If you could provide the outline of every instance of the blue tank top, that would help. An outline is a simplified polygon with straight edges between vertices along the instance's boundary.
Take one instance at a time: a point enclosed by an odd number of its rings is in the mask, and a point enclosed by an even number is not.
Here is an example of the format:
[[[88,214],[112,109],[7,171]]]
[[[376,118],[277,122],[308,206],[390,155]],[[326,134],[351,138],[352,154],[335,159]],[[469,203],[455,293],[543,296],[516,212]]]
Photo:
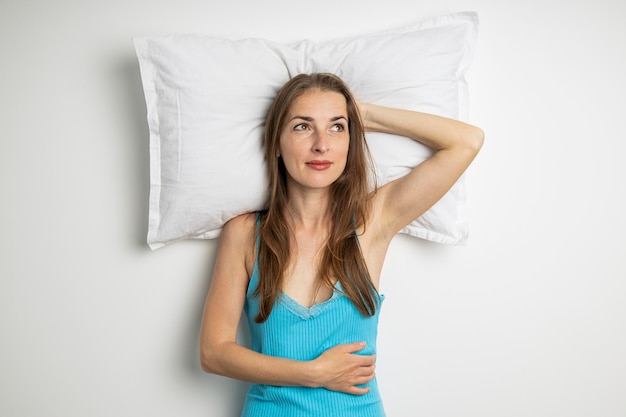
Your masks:
[[[342,294],[340,284],[336,285],[331,299],[308,308],[303,306],[284,293],[279,293],[270,315],[264,323],[257,323],[253,320],[259,313],[258,299],[252,295],[259,283],[258,259],[256,259],[248,289],[244,309],[250,329],[252,349],[266,355],[306,361],[315,359],[326,350],[336,345],[361,341],[366,341],[366,347],[357,354],[370,355],[376,353],[377,328],[380,309],[384,296],[380,294],[375,315],[371,317],[363,316],[347,296]],[[241,417],[384,417],[385,413],[375,378],[366,385],[370,387],[370,391],[364,395],[354,395],[328,390],[324,388],[289,387],[254,384],[248,390]]]

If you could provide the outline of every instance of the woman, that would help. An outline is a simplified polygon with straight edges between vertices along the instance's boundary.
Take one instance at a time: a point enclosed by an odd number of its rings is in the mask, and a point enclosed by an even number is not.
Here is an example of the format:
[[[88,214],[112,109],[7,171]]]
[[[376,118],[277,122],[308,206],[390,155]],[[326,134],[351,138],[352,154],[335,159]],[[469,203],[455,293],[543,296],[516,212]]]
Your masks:
[[[223,229],[212,281],[207,297],[201,333],[201,363],[206,371],[253,383],[247,396],[242,416],[341,416],[385,416],[375,378],[375,349],[378,315],[383,297],[378,294],[380,273],[388,246],[395,235],[439,200],[465,171],[482,146],[483,134],[480,129],[462,122],[422,113],[357,103],[343,82],[331,74],[304,74],[292,78],[279,92],[266,119],[265,154],[269,170],[270,198],[268,211],[241,215],[228,222]],[[371,191],[369,158],[364,131],[378,131],[409,137],[434,149],[435,153],[405,176]],[[242,309],[249,320],[252,344],[251,349],[237,344],[236,337]]]

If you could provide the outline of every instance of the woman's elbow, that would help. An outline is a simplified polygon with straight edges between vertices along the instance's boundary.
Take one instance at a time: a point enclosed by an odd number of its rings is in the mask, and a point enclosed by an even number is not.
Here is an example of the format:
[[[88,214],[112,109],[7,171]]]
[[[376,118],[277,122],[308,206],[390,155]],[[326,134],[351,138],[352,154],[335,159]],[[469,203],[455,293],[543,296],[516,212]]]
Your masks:
[[[216,351],[215,347],[205,344],[201,344],[200,349],[200,363],[202,370],[208,373],[220,374],[219,369],[219,360],[218,362],[219,355]]]
[[[484,131],[480,128],[472,125],[469,131],[466,136],[466,143],[469,148],[476,154],[479,152],[483,145],[484,141]]]

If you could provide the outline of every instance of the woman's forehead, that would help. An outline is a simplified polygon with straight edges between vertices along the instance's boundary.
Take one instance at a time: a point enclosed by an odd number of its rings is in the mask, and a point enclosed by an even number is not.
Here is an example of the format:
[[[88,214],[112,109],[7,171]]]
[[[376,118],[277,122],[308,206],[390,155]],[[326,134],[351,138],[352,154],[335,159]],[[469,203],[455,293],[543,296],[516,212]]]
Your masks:
[[[347,117],[347,103],[343,94],[333,91],[315,89],[307,91],[295,99],[292,103],[288,112],[289,118],[300,116],[317,118],[342,116]]]

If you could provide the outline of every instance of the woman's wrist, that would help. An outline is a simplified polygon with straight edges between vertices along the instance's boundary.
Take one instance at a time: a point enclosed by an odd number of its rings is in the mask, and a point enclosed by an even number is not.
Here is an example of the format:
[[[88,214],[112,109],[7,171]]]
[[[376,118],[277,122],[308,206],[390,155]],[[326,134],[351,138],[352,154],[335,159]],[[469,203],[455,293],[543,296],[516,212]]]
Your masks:
[[[368,104],[361,104],[361,115],[365,131],[374,132],[396,133],[389,124],[390,114],[393,114],[394,111],[400,111],[397,109],[393,109],[378,105],[368,103]]]
[[[361,117],[365,131],[383,131],[384,128],[383,125],[378,122],[379,116],[376,115],[385,109],[385,108],[381,106],[369,103],[365,104],[360,102],[359,106],[361,114]]]
[[[367,130],[368,120],[368,105],[364,103],[358,102],[357,103],[357,104],[362,124],[364,129]]]
[[[301,385],[310,388],[318,388],[322,386],[319,379],[319,368],[315,360],[310,360],[302,363],[303,372],[301,374],[302,378]]]

